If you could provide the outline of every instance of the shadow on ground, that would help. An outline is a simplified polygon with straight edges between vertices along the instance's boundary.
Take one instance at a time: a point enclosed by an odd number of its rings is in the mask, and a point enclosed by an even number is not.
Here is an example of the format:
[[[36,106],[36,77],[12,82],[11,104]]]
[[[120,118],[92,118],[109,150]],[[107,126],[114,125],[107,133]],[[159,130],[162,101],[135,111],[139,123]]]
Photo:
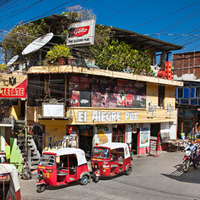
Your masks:
[[[189,168],[188,172],[186,173],[183,172],[182,168],[182,164],[178,164],[180,165],[173,166],[177,169],[170,174],[164,174],[162,173],[160,174],[164,176],[178,181],[192,183],[199,183],[200,185],[200,180],[199,175],[200,171],[200,167],[199,167],[196,169],[194,169],[192,165]]]

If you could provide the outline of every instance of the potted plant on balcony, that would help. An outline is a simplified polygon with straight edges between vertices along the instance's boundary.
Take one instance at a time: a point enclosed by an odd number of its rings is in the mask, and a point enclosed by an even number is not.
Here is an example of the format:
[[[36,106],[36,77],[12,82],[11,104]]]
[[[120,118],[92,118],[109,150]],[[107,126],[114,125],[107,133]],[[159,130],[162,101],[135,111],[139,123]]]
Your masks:
[[[71,57],[70,48],[62,44],[58,45],[56,45],[51,48],[47,53],[46,56],[46,60],[55,63],[53,62],[58,62],[58,63],[63,65],[66,64],[66,60]]]

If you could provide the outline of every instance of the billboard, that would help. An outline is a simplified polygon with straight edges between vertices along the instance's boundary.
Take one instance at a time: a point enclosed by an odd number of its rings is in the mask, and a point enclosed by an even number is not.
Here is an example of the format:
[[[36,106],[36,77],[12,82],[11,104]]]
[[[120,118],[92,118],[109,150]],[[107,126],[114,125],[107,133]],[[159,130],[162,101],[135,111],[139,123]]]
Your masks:
[[[26,75],[22,75],[4,74],[0,74],[0,98],[27,98],[27,77]]]
[[[67,46],[72,46],[93,45],[94,43],[95,25],[96,22],[94,18],[93,20],[91,20],[80,22],[74,23],[69,26],[68,31]]]

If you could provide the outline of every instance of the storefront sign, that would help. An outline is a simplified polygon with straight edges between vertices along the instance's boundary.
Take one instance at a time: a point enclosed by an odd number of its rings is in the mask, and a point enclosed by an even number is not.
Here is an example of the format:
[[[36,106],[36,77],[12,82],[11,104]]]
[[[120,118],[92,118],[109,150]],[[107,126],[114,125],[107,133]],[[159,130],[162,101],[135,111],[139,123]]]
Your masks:
[[[106,131],[109,131],[109,128],[105,125],[96,125],[97,129],[97,130],[102,129]]]
[[[27,76],[21,75],[0,74],[0,98],[27,98],[26,90],[27,88]]]
[[[109,112],[103,111],[99,111],[96,110],[92,111],[92,121],[95,122],[120,122],[121,120],[121,112],[113,112],[107,111]],[[137,121],[138,119],[138,115],[140,115],[136,112],[125,112],[124,115],[125,121],[129,120],[130,121]],[[78,122],[87,122],[87,111],[79,111],[78,114]]]

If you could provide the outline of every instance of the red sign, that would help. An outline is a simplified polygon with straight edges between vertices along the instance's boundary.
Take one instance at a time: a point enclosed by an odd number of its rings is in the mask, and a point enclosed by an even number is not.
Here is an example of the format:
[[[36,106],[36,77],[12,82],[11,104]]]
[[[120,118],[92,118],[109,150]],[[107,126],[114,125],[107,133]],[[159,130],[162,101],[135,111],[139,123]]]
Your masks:
[[[21,75],[16,75],[0,74],[0,98],[27,98],[27,76]]]
[[[88,26],[84,26],[86,27],[81,27],[75,28],[75,29],[73,33],[74,36],[80,37],[87,34],[89,32],[89,28],[91,27]]]

